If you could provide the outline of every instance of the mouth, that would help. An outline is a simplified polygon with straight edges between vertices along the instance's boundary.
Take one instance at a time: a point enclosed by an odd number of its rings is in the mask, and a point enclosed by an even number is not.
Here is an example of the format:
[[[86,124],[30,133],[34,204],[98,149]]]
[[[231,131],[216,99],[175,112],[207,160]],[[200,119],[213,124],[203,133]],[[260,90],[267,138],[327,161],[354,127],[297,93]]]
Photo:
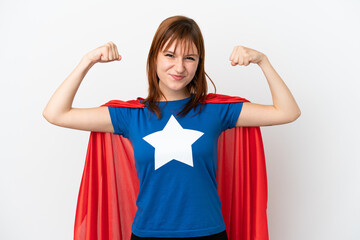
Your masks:
[[[170,75],[176,80],[181,80],[186,76],[177,75]]]

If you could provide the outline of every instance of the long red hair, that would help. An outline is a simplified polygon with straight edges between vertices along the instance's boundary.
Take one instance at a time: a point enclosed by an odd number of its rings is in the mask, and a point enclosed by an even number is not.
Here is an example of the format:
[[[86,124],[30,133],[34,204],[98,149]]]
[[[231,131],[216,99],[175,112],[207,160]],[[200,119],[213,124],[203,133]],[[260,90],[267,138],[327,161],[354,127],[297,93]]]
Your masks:
[[[161,113],[158,106],[158,100],[161,96],[165,97],[159,87],[159,79],[156,72],[157,67],[156,64],[159,51],[163,49],[166,42],[169,41],[164,50],[167,50],[175,40],[176,42],[175,50],[179,44],[183,44],[185,47],[185,53],[191,46],[193,42],[196,47],[199,55],[199,61],[197,69],[193,79],[186,87],[187,91],[191,94],[191,99],[177,115],[182,116],[186,115],[191,109],[195,109],[199,102],[202,104],[198,114],[202,109],[208,89],[206,78],[206,76],[209,78],[213,85],[216,93],[216,88],[214,83],[206,73],[204,69],[205,52],[203,36],[199,27],[193,19],[184,16],[178,15],[167,18],[162,21],[155,34],[149,51],[147,62],[147,71],[149,87],[148,90],[148,95],[143,102],[152,112],[156,113],[159,120],[161,117]]]

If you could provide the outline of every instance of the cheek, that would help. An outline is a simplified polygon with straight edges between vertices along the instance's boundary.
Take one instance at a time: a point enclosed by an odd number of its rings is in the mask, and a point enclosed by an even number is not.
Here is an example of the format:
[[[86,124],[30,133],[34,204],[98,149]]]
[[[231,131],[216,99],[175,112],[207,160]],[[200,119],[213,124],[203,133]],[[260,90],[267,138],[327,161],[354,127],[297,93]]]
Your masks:
[[[157,69],[160,71],[167,71],[170,67],[171,69],[171,63],[170,63],[166,61],[163,61],[159,63]]]
[[[198,64],[192,64],[189,69],[190,69],[190,70],[194,75],[197,69],[198,65]]]

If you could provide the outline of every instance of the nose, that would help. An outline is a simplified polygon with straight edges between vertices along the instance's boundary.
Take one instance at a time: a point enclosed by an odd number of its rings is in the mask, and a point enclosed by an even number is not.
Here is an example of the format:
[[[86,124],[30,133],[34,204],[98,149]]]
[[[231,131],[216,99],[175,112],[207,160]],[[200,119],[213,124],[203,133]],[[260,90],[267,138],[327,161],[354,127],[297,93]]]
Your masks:
[[[185,67],[183,61],[182,57],[181,59],[180,57],[177,61],[176,59],[175,68],[176,72],[179,74],[183,73],[185,71]]]

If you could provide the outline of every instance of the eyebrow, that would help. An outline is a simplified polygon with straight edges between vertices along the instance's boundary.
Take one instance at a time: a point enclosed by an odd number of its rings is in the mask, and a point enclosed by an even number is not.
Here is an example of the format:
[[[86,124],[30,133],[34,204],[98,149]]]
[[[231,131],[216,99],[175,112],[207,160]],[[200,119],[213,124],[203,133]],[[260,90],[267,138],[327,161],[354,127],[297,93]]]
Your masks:
[[[196,54],[187,54],[189,55],[185,55],[188,56],[199,56]],[[164,51],[164,53],[167,52],[174,54],[174,52],[170,51]]]

